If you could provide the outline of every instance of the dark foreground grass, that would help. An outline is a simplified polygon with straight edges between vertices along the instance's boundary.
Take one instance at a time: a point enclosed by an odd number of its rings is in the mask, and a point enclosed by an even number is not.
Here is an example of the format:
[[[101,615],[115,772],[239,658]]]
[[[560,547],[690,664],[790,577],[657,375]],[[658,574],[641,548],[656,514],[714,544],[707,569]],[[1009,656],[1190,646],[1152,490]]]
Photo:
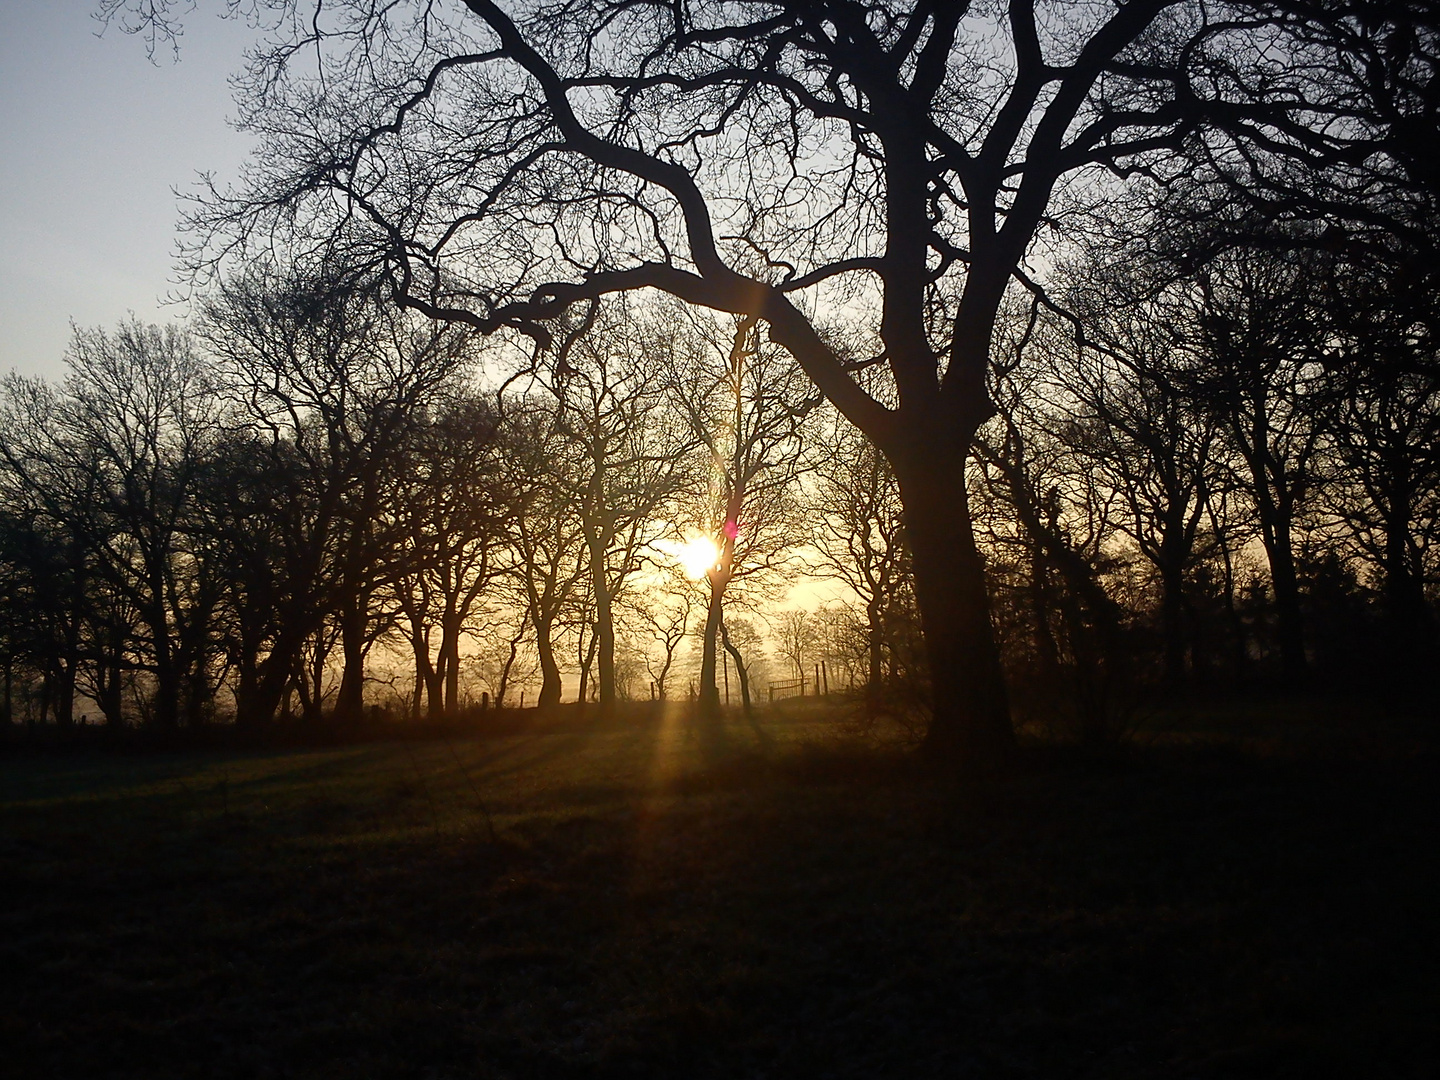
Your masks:
[[[12,757],[0,763],[0,1068],[5,1077],[1421,1077],[1440,1069],[1434,759],[1421,755],[1386,761],[1261,757],[1211,748],[1133,750],[1097,760],[1034,750],[1008,780],[947,790],[916,776],[893,752],[841,744],[817,722],[775,721],[765,741],[743,726],[702,740],[675,717],[606,727],[305,752]]]

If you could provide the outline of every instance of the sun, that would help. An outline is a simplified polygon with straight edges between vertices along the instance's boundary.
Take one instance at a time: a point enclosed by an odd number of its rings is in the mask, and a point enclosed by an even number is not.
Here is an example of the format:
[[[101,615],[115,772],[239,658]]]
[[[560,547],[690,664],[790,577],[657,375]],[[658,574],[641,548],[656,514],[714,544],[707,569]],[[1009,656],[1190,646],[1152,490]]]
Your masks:
[[[675,550],[675,555],[687,577],[697,581],[704,577],[719,561],[720,551],[714,540],[707,536],[693,536]]]

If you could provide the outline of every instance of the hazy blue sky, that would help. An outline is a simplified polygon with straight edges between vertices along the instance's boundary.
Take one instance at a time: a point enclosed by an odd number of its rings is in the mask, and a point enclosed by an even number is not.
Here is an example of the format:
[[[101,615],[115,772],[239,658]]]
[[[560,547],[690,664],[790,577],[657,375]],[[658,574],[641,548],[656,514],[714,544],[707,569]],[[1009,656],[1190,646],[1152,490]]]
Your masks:
[[[241,65],[243,47],[255,37],[244,26],[218,19],[204,8],[188,17],[177,62],[168,51],[149,61],[143,40],[111,29],[98,38],[90,0],[3,0],[4,32],[0,39],[0,373],[13,369],[27,374],[60,375],[70,324],[113,326],[133,310],[144,321],[164,322],[185,312],[161,302],[171,292],[178,211],[173,189],[188,188],[202,171],[233,179],[249,143],[224,123],[233,112],[226,78]]]

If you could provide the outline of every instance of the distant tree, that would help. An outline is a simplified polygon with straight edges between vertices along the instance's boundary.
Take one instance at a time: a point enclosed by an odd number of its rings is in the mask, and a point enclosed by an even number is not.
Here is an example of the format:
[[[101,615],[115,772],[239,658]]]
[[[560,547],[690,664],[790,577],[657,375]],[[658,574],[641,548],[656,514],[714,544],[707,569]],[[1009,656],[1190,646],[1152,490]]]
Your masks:
[[[774,630],[777,652],[793,669],[798,682],[803,684],[807,682],[806,666],[819,644],[819,637],[810,613],[803,609],[790,609],[780,612]]]
[[[691,628],[697,594],[691,582],[679,580],[674,568],[666,567],[659,571],[660,580],[641,590],[636,590],[626,598],[627,615],[639,632],[657,647],[644,649],[644,664],[659,700],[666,700],[668,682],[678,650]]]
[[[720,628],[720,642],[732,665],[737,677],[742,707],[747,718],[754,724],[752,686],[755,669],[763,663],[763,641],[749,619],[727,618],[722,621]]]
[[[700,533],[714,545],[715,559],[703,573],[708,595],[705,620],[701,629],[701,661],[698,690],[701,714],[714,715],[720,704],[717,673],[727,595],[736,584],[764,585],[803,540],[798,521],[799,498],[798,479],[805,469],[804,440],[806,418],[819,400],[805,392],[804,374],[789,356],[766,341],[753,319],[743,318],[733,321],[733,335],[726,350],[719,340],[693,354],[688,379],[689,393],[682,399],[691,427],[710,458],[708,484],[699,513]],[[723,367],[711,367],[715,357],[723,357]]]
[[[296,667],[303,644],[333,618],[337,623],[344,667],[334,709],[346,719],[358,718],[363,702],[364,658],[381,630],[375,623],[380,599],[406,567],[403,518],[390,510],[405,471],[417,423],[435,392],[469,364],[473,356],[465,333],[440,329],[381,304],[351,280],[324,275],[304,277],[261,265],[227,282],[206,304],[203,333],[223,365],[224,391],[259,434],[274,479],[287,478],[295,485],[285,493],[292,527],[284,537],[284,584],[267,656],[257,664],[254,701],[244,703],[245,716],[262,719],[272,716]]]
[[[905,590],[909,573],[908,554],[904,545],[904,518],[898,483],[889,464],[876,447],[842,417],[822,417],[813,436],[815,466],[808,479],[813,511],[811,537],[823,571],[839,579],[856,595],[864,612],[867,699],[876,706],[884,677],[887,613]]]
[[[1185,327],[1193,328],[1193,313],[1168,293],[1174,282],[1167,274],[1149,273],[1135,263],[1113,265],[1104,257],[1080,269],[1066,290],[1065,307],[1078,318],[1083,342],[1074,346],[1053,341],[1051,348],[1063,354],[1050,359],[1059,400],[1074,403],[1065,410],[1073,421],[1062,428],[1081,468],[1089,469],[1116,493],[1124,507],[1113,520],[1153,569],[1159,581],[1164,673],[1169,686],[1178,687],[1187,677],[1187,652],[1195,662],[1195,621],[1187,587],[1212,490],[1220,480],[1219,414],[1202,406],[1190,391],[1200,360],[1185,339]]]
[[[1387,671],[1409,679],[1433,666],[1437,641],[1436,618],[1429,593],[1440,573],[1440,354],[1429,318],[1437,299],[1426,279],[1405,278],[1385,264],[1355,265],[1347,260],[1335,266],[1324,290],[1325,357],[1317,420],[1322,431],[1316,471],[1322,479],[1319,501],[1338,520],[1347,545],[1378,580],[1387,627]]]
[[[1307,667],[1299,575],[1295,560],[1296,530],[1304,511],[1312,504],[1316,489],[1314,466],[1321,432],[1314,415],[1323,347],[1323,321],[1314,302],[1315,260],[1302,250],[1287,252],[1253,251],[1222,254],[1200,266],[1194,296],[1197,345],[1204,357],[1193,390],[1218,420],[1229,447],[1237,455],[1268,562],[1276,616],[1281,665],[1287,679],[1298,680]]]
[[[77,329],[66,358],[69,373],[57,393],[13,380],[3,453],[13,476],[55,528],[69,535],[69,591],[72,648],[87,606],[91,617],[85,632],[91,678],[89,683],[108,718],[119,719],[121,670],[129,666],[145,672],[154,688],[140,703],[162,729],[201,719],[210,704],[217,647],[212,623],[217,591],[212,566],[195,540],[193,516],[197,478],[216,431],[218,408],[204,364],[185,333],[128,322],[113,332]],[[79,668],[66,663],[57,702],[72,696]]]
[[[87,467],[89,456],[59,436],[62,397],[44,380],[12,374],[4,379],[0,408],[0,450],[5,466],[0,475],[8,521],[4,536],[7,576],[16,584],[7,606],[14,618],[29,623],[23,648],[17,651],[40,679],[39,719],[51,714],[60,727],[71,724],[91,613],[89,604],[94,594],[99,545],[97,535],[103,524],[97,519],[92,491],[99,478]]]
[[[668,528],[659,518],[695,481],[694,452],[699,443],[695,430],[673,406],[671,341],[650,332],[634,313],[613,302],[607,307],[594,306],[572,335],[556,371],[542,376],[558,406],[556,433],[571,445],[565,472],[557,476],[580,523],[588,556],[588,591],[594,611],[594,633],[588,652],[598,663],[598,698],[602,716],[611,715],[618,695],[615,676],[616,622],[614,606],[642,565],[652,542]],[[591,665],[581,662],[582,685]]]
[[[451,395],[428,414],[417,417],[407,464],[392,511],[401,521],[406,554],[393,586],[415,663],[416,684],[412,707],[418,716],[423,691],[432,717],[455,712],[459,705],[461,643],[471,619],[498,572],[505,540],[512,487],[505,461],[506,449],[494,404],[479,396]],[[433,661],[431,639],[434,628],[440,630]]]
[[[503,404],[504,439],[515,483],[513,500],[507,520],[509,559],[504,571],[530,626],[535,641],[541,677],[537,706],[545,710],[559,703],[562,690],[562,672],[557,639],[585,602],[584,592],[590,566],[586,535],[568,484],[576,472],[575,447],[560,430],[561,418],[557,404],[538,395],[507,399]]]

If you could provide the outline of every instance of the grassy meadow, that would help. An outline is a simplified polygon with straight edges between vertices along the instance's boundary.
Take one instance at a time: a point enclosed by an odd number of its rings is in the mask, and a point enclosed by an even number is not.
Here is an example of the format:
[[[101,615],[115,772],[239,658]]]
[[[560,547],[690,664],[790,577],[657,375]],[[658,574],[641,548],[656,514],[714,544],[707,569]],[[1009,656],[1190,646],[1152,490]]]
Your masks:
[[[1440,844],[1436,843],[1435,757],[1427,753],[1282,753],[1237,741],[1143,740],[1104,755],[1033,746],[1006,779],[944,786],[914,769],[898,744],[802,707],[700,733],[677,708],[604,723],[572,720],[505,734],[464,734],[324,749],[118,753],[10,750],[0,760],[0,1071],[6,1077],[580,1077],[1427,1077],[1440,1071]]]

